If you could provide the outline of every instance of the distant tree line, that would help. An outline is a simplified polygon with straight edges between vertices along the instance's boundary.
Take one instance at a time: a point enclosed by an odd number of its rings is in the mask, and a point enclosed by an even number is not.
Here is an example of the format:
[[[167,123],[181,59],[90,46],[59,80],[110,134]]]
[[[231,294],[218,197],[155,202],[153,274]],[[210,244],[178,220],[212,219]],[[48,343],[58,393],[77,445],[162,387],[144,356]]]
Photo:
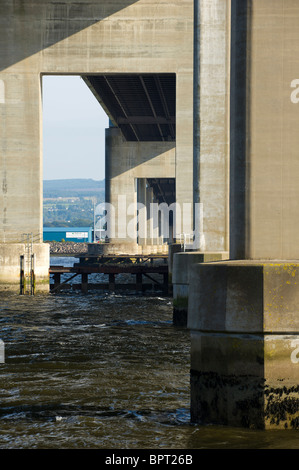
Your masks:
[[[44,181],[44,196],[43,219],[43,225],[46,227],[53,227],[62,226],[66,227],[77,226],[93,226],[94,222],[94,206],[105,201],[104,181],[84,180],[54,180],[52,181]]]

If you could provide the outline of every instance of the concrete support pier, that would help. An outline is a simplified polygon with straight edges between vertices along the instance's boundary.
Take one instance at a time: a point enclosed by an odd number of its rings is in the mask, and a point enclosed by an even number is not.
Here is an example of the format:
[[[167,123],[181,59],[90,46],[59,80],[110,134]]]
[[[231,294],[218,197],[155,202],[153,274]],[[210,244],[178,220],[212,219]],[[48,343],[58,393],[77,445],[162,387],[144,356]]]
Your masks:
[[[228,253],[224,252],[215,253],[211,252],[204,252],[206,253],[196,252],[186,252],[176,253],[173,257],[173,275],[172,279],[173,287],[173,324],[176,326],[181,326],[186,327],[188,320],[189,287],[191,271],[190,270],[194,264],[220,260],[228,259]]]
[[[191,269],[189,292],[188,326],[191,331],[191,414],[193,422],[208,423],[264,429],[297,429],[299,425],[299,266],[298,233],[299,210],[298,161],[299,136],[298,131],[298,110],[291,99],[290,85],[298,73],[298,62],[292,59],[299,54],[299,10],[296,0],[283,1],[231,0],[231,98],[230,103],[231,125],[230,210],[230,260],[194,265]]]
[[[230,20],[230,2],[226,0],[211,0],[207,3],[194,0],[194,51],[193,142],[193,197],[194,213],[194,220],[195,240],[189,245],[184,253],[178,253],[173,256],[173,271],[172,275],[173,291],[173,321],[176,326],[187,326],[188,299],[190,267],[195,263],[229,259],[229,230],[228,226],[229,204],[229,121],[230,53],[230,36],[229,32]]]
[[[197,422],[257,428],[297,428],[299,413],[299,395],[298,377],[299,359],[297,355],[299,351],[299,316],[298,312],[299,296],[299,262],[279,262],[246,260],[199,264],[191,268],[191,274],[189,305],[189,327],[192,331],[191,376],[191,413],[192,421]]]
[[[26,243],[0,243],[0,291],[10,291],[23,294],[29,293],[32,294],[43,292],[49,292],[49,271],[50,249],[48,244],[42,243],[33,243],[29,251]]]

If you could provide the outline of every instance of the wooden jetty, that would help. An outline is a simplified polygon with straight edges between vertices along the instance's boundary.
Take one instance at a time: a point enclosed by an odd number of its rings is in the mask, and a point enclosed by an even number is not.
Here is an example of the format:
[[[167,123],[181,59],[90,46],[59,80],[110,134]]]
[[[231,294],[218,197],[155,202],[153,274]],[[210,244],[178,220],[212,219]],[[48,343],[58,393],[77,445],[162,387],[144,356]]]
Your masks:
[[[81,276],[81,283],[72,284],[72,289],[80,289],[85,293],[92,289],[105,289],[110,291],[114,291],[120,289],[133,289],[140,292],[149,289],[157,289],[162,290],[166,295],[168,292],[168,255],[138,255],[134,256],[124,255],[114,255],[96,256],[84,255],[80,257],[80,261],[69,267],[63,266],[50,266],[49,273],[54,279],[54,284],[50,284],[51,292],[56,292],[66,287],[71,280],[78,276]],[[108,283],[103,282],[93,283],[89,283],[89,275],[99,273],[108,275]],[[116,277],[121,274],[131,274],[135,280],[133,283],[116,283]],[[71,274],[67,279],[61,282],[61,274]],[[151,283],[145,283],[144,278],[151,281]]]

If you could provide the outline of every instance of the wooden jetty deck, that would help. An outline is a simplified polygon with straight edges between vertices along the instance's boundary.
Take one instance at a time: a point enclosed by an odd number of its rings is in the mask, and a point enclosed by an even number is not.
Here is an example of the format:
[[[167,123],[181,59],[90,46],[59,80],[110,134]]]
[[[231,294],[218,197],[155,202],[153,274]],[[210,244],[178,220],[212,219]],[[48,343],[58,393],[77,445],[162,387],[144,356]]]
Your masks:
[[[72,284],[72,288],[77,289],[81,289],[84,293],[91,289],[106,289],[110,291],[114,291],[118,289],[134,289],[137,291],[143,291],[149,289],[161,289],[164,293],[168,293],[168,270],[167,255],[148,255],[144,256],[138,255],[134,256],[122,255],[96,256],[87,256],[85,255],[80,257],[80,262],[76,263],[72,266],[50,266],[49,273],[54,279],[54,284],[50,284],[51,292],[56,292],[65,287],[73,279],[78,276],[81,276],[81,283]],[[108,283],[100,282],[91,284],[88,277],[92,274],[104,274],[108,275]],[[136,281],[132,283],[116,283],[116,277],[121,274],[131,274]],[[69,277],[61,283],[61,275],[70,273]],[[150,283],[144,283],[144,278],[151,281]]]

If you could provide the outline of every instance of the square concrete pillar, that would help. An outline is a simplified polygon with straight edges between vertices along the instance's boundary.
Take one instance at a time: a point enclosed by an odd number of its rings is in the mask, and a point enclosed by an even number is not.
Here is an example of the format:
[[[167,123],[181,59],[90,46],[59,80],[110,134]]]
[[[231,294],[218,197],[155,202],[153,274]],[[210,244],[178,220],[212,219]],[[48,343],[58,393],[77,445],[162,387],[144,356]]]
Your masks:
[[[190,273],[190,269],[194,264],[220,260],[228,259],[228,253],[224,252],[215,253],[205,252],[205,253],[193,251],[194,252],[185,252],[175,253],[173,256],[172,279],[173,291],[173,323],[177,326],[187,326],[188,310],[189,293]]]
[[[153,245],[154,239],[153,237],[154,223],[153,217],[151,213],[151,205],[153,204],[154,198],[153,192],[153,188],[147,185],[146,190],[146,213],[147,217],[146,224],[147,232],[146,230],[147,240],[147,244],[149,245]]]
[[[21,273],[20,264],[20,256],[26,257],[29,253],[23,241],[29,236],[29,244],[34,243],[30,255],[34,255],[34,292],[49,291],[49,245],[42,244],[42,166],[41,141],[41,85],[40,76],[28,66],[28,71],[24,73],[7,69],[0,72],[1,95],[0,100],[0,178],[1,182],[0,197],[0,291],[10,290],[20,292]],[[28,280],[30,275],[29,270],[29,262],[25,263],[24,281]]]
[[[299,394],[299,317],[298,313],[299,297],[299,262],[278,263],[247,261],[223,261],[195,265],[191,268],[189,302],[188,326],[191,330],[191,410],[192,420],[196,422],[265,429],[277,428],[288,429],[299,428]]]

